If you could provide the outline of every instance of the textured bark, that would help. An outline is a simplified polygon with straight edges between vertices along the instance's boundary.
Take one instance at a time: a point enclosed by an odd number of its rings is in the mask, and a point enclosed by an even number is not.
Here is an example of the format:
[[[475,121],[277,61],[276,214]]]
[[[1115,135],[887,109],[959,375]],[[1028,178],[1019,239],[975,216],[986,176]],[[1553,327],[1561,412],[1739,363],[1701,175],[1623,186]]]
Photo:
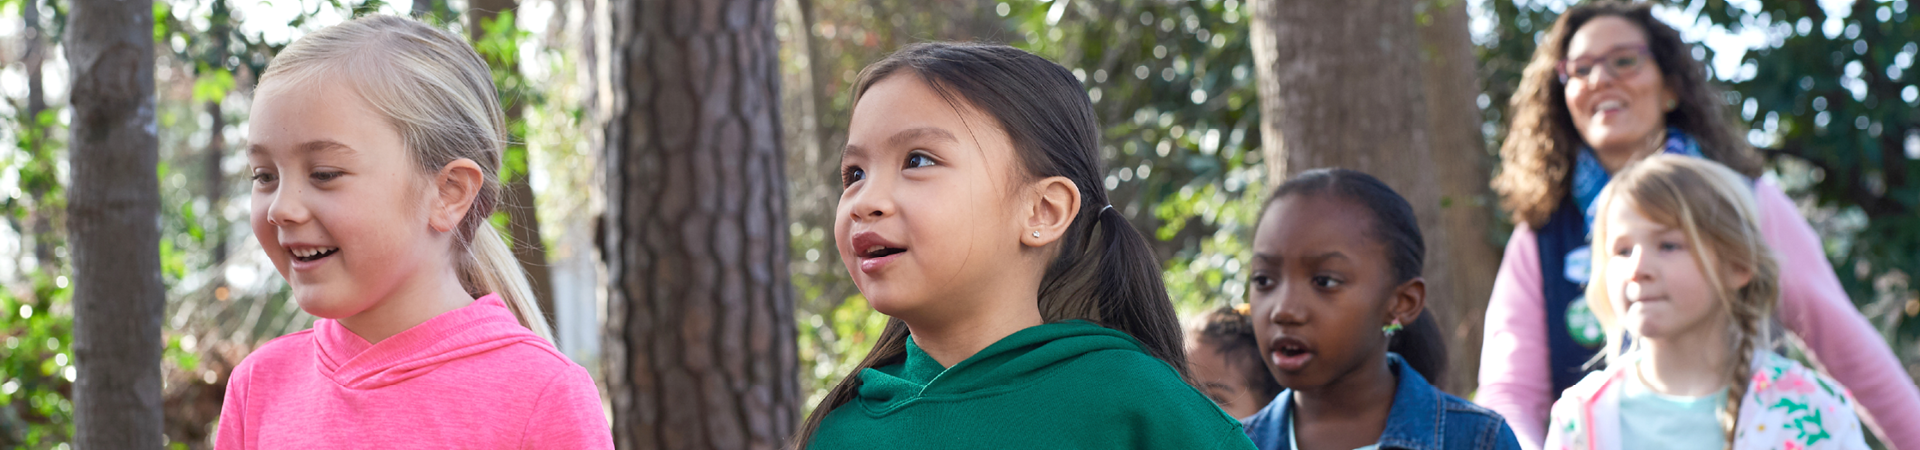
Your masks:
[[[512,252],[527,275],[532,290],[547,322],[557,330],[551,271],[536,209],[536,198],[530,184],[528,149],[524,146],[522,133],[511,133],[507,153],[519,152],[520,157],[508,157],[503,160],[503,172],[515,174],[504,181],[503,200],[499,208],[507,214],[507,226]],[[502,12],[513,10],[517,7],[517,0],[474,0],[469,4],[468,25],[471,40],[478,42],[484,35],[483,21],[493,21]],[[503,99],[505,120],[510,130],[524,123],[524,99],[508,97]],[[487,62],[496,69],[517,74],[520,67],[517,60],[505,60],[489,57]]]
[[[1379,178],[1411,202],[1427,245],[1426,269],[1427,301],[1439,313],[1454,301],[1454,281],[1445,275],[1451,263],[1448,232],[1442,227],[1425,100],[1422,90],[1414,5],[1411,0],[1360,0],[1341,2],[1262,0],[1251,2],[1253,21],[1252,35],[1262,115],[1263,150],[1270,179],[1277,183],[1289,176],[1314,168],[1339,167],[1366,172]]]
[[[165,299],[159,260],[159,212],[152,0],[73,2],[66,37],[66,58],[70,62],[72,119],[69,162],[72,172],[69,209],[74,275],[74,352],[77,368],[74,395],[76,449],[157,449],[162,447],[161,323]]]
[[[1494,198],[1488,182],[1494,161],[1482,133],[1477,97],[1480,92],[1475,56],[1468,25],[1466,0],[1423,0],[1425,19],[1417,29],[1422,48],[1422,83],[1427,106],[1428,130],[1440,197],[1440,223],[1449,233],[1449,240],[1429,244],[1447,247],[1448,264],[1427,271],[1450,281],[1453,287],[1444,300],[1430,303],[1447,331],[1450,360],[1446,391],[1465,394],[1475,391],[1485,311],[1502,254],[1488,235],[1494,230]]]
[[[610,2],[610,47],[603,58],[611,65],[610,107],[606,131],[607,209],[603,224],[602,253],[609,277],[606,370],[616,444],[624,448],[693,449],[776,449],[793,430],[799,403],[792,294],[788,278],[785,190],[773,0],[664,0]]]

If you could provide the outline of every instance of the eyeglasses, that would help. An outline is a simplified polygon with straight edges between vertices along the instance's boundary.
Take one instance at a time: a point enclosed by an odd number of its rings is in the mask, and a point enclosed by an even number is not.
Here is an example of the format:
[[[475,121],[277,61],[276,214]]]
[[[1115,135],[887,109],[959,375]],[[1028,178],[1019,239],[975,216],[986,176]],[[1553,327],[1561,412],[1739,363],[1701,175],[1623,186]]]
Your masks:
[[[1635,74],[1648,63],[1651,54],[1645,46],[1634,46],[1612,50],[1601,55],[1560,61],[1555,67],[1560,83],[1565,84],[1573,79],[1588,80],[1596,67],[1600,68],[1613,78],[1629,77]]]

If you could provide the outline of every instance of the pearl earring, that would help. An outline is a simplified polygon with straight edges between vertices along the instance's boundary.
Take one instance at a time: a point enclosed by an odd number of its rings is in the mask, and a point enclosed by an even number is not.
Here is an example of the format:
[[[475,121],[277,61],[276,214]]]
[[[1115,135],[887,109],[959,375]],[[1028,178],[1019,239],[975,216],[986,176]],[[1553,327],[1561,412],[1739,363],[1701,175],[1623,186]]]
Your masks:
[[[1035,231],[1031,233],[1031,234],[1033,238],[1040,238],[1040,232],[1036,231]]]

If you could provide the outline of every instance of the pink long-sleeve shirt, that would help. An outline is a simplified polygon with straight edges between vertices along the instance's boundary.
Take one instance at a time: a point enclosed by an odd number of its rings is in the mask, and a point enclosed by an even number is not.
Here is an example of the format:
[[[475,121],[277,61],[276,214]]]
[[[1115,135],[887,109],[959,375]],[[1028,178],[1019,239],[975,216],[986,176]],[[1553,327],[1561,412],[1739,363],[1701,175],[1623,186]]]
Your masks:
[[[497,295],[487,295],[465,307],[441,315],[373,345],[331,320],[318,320],[311,329],[274,339],[250,354],[231,374],[217,434],[216,449],[443,448],[484,449],[613,449],[610,432],[595,385],[587,372],[519,323]]]
[[[1762,234],[1777,256],[1781,274],[1779,319],[1807,345],[1809,353],[1824,370],[1848,388],[1866,409],[1863,422],[1893,448],[1920,449],[1920,393],[1883,340],[1853,306],[1826,257],[1819,238],[1784,192],[1768,181],[1754,184]],[[1556,399],[1551,384],[1540,258],[1536,236],[1531,227],[1521,224],[1510,237],[1487,309],[1476,402],[1505,416],[1525,448],[1539,449],[1545,440],[1549,408]]]

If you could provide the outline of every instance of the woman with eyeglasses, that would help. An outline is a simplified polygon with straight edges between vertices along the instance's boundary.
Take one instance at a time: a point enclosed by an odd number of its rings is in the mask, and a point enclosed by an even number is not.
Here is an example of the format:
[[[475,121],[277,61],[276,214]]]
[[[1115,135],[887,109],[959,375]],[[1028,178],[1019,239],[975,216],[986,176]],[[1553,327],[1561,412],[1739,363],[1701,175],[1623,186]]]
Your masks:
[[[1512,101],[1512,123],[1501,151],[1504,168],[1492,184],[1518,224],[1507,245],[1487,312],[1477,402],[1505,415],[1525,447],[1538,448],[1545,438],[1549,408],[1562,391],[1582,378],[1608,339],[1583,295],[1592,271],[1588,234],[1596,212],[1590,208],[1614,172],[1650,155],[1670,153],[1715,160],[1749,178],[1759,204],[1762,233],[1781,263],[1779,322],[1803,341],[1812,357],[1861,401],[1871,429],[1893,448],[1920,449],[1920,393],[1876,330],[1856,311],[1827,260],[1818,236],[1779,187],[1760,179],[1762,160],[1744,140],[1740,124],[1726,115],[1727,105],[1677,31],[1654,18],[1647,3],[1598,2],[1572,7],[1559,17],[1527,67]]]

